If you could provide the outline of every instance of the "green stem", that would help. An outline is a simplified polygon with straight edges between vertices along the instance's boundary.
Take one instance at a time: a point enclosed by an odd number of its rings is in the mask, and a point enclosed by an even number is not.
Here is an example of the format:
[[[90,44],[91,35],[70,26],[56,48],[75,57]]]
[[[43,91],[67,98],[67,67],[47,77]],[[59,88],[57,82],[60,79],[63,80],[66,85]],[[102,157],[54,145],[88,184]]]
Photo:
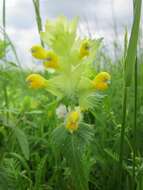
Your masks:
[[[136,190],[136,176],[135,171],[136,173],[135,169],[136,165],[136,141],[137,125],[137,99],[138,83],[138,77],[137,79],[138,71],[138,65],[137,54],[136,56],[135,66],[134,73],[134,119],[133,134],[133,160],[132,175],[132,179],[133,177],[132,182],[133,180],[132,189],[135,190]],[[134,19],[135,17],[135,0],[133,0],[133,7]]]
[[[124,74],[125,78],[124,82],[124,86],[123,105],[123,117],[121,131],[120,142],[120,146],[119,165],[119,190],[122,190],[123,188],[123,183],[122,185],[123,179],[123,172],[124,150],[125,133],[126,121],[127,103],[127,95],[128,87],[130,87],[131,86],[132,78],[133,73],[137,55],[137,46],[139,30],[140,23],[141,11],[142,0],[133,0],[134,10],[134,16],[131,34],[126,57],[125,62],[125,70]],[[137,113],[136,107],[135,109],[134,116],[134,126],[136,132],[136,130]],[[135,107],[138,105],[137,104],[137,87],[135,87]],[[135,134],[134,141],[134,149],[135,151],[135,146],[136,136]],[[135,175],[135,165],[133,171],[134,173],[134,177]],[[134,159],[134,165],[135,163],[135,157]],[[134,74],[137,75],[137,74],[138,73]],[[134,182],[135,184],[135,181]]]
[[[40,32],[42,31],[42,21],[40,13],[40,5],[39,0],[32,0],[33,2],[34,7],[35,11],[37,26],[39,34],[40,36]],[[42,40],[41,39],[40,37],[41,44],[44,48],[44,44]]]
[[[137,189],[136,188],[136,178],[135,180],[136,176],[135,174],[136,160],[136,141],[137,125],[137,93],[138,83],[137,78],[138,70],[137,72],[138,67],[137,62],[137,57],[136,59],[135,65],[134,80],[134,121],[133,136],[133,169],[132,167],[133,171],[132,169],[133,174],[132,172],[133,182],[133,190]]]
[[[7,1],[3,0],[3,27],[5,31],[6,23],[6,2]]]
[[[126,119],[127,101],[127,90],[128,90],[126,86],[125,78],[126,66],[126,62],[125,60],[127,53],[128,39],[127,30],[125,31],[124,46],[124,59],[123,72],[124,80],[123,95],[123,107],[122,114],[123,112],[122,121],[122,125],[120,137],[120,147],[119,162],[119,190],[123,189],[122,188],[122,184],[123,172],[123,160],[124,150],[125,134]]]
[[[122,186],[123,172],[123,162],[124,150],[125,134],[126,119],[127,107],[127,90],[128,90],[126,86],[125,85],[124,83],[123,99],[123,111],[122,126],[121,130],[120,143],[120,148],[119,163],[119,189],[122,190]]]
[[[10,45],[16,60],[20,68],[22,69],[21,64],[19,58],[17,54],[17,52],[14,45],[8,35],[6,31],[0,26],[0,33],[4,34],[5,32],[5,37],[7,42],[8,41]]]
[[[3,35],[4,41],[4,48],[5,62],[6,60],[6,47],[5,49],[6,45],[6,0],[3,0],[3,20],[2,18],[3,22],[3,32],[4,30],[3,34],[4,36]],[[4,82],[3,91],[4,89],[4,97],[5,101],[6,113],[6,118],[8,124],[9,116],[9,112],[8,111],[9,107],[8,94],[6,82]]]

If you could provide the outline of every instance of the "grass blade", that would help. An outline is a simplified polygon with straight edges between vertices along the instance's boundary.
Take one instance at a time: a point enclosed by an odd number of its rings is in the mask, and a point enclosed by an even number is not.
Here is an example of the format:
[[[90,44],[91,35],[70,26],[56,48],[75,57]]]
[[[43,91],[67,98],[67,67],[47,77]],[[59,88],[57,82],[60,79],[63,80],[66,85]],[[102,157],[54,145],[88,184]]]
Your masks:
[[[142,0],[136,0],[135,3],[135,9],[134,18],[131,34],[130,38],[129,45],[126,58],[125,63],[126,67],[125,78],[125,82],[126,86],[130,86],[131,84],[133,74],[134,66],[136,58],[137,42],[138,42],[139,30],[140,22],[141,12],[141,8]]]
[[[135,6],[134,13],[134,20],[133,22],[131,34],[128,48],[127,55],[125,61],[125,79],[124,83],[123,102],[123,115],[121,132],[120,139],[120,147],[119,166],[119,190],[122,190],[123,170],[123,165],[124,147],[125,131],[126,121],[127,103],[127,94],[128,88],[131,84],[132,80],[132,77],[134,69],[136,57],[138,37],[139,35],[139,31],[141,12],[141,8],[142,0],[137,0],[132,4]]]

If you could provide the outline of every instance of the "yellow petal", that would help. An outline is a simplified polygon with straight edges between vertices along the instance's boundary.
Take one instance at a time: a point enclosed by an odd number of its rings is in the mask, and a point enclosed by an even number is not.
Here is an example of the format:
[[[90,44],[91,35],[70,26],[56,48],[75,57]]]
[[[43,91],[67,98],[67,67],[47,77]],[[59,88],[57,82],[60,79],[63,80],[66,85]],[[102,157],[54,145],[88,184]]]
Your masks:
[[[84,40],[81,44],[80,49],[80,57],[82,58],[88,56],[89,56],[90,52],[90,44],[88,40]]]
[[[66,128],[67,129],[72,133],[78,129],[79,125],[77,124],[79,124],[80,116],[80,112],[78,111],[73,111],[69,113],[67,117]]]
[[[95,78],[92,82],[93,88],[97,89],[98,90],[106,90],[109,86],[109,82],[111,79],[111,77],[109,73],[105,72],[99,72],[101,73],[97,74]]]
[[[31,74],[26,78],[26,82],[28,82],[29,86],[30,87],[34,89],[44,88],[48,85],[48,81],[43,77],[39,74]]]
[[[46,59],[47,55],[47,51],[42,47],[40,45],[36,45],[32,47],[31,50],[32,56],[36,58],[37,59],[43,60]]]
[[[44,63],[43,63],[46,68],[58,69],[59,67],[59,59],[57,55],[52,51],[47,51],[46,59],[45,59]]]

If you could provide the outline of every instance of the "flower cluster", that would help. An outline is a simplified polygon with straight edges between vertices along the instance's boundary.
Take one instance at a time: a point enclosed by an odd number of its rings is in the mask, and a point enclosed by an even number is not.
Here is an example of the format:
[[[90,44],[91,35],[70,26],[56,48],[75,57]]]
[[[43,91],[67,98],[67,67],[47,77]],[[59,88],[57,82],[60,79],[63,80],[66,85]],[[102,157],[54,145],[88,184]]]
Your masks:
[[[58,57],[53,51],[49,50],[49,51],[44,49],[44,48],[39,45],[36,45],[32,47],[31,50],[32,56],[35,58],[43,61],[43,65],[47,68],[58,69],[59,65],[59,62]]]
[[[82,109],[89,109],[94,107],[93,98],[96,98],[97,91],[105,90],[108,88],[111,78],[110,74],[106,72],[101,72],[96,75],[95,78],[90,78],[90,74],[94,68],[93,64],[95,60],[97,51],[101,44],[102,39],[81,39],[77,36],[76,32],[77,28],[78,20],[74,19],[70,22],[64,17],[60,17],[54,22],[48,21],[46,22],[45,31],[41,32],[41,38],[45,44],[49,48],[44,48],[39,45],[34,45],[31,49],[32,56],[37,59],[42,61],[43,65],[45,69],[54,69],[53,77],[47,80],[38,74],[31,74],[26,79],[32,89],[45,88],[62,102],[66,99],[69,103],[69,105],[78,106]],[[78,128],[78,124],[80,119],[80,113],[76,111],[71,111],[67,116],[66,127],[70,132],[74,132]]]

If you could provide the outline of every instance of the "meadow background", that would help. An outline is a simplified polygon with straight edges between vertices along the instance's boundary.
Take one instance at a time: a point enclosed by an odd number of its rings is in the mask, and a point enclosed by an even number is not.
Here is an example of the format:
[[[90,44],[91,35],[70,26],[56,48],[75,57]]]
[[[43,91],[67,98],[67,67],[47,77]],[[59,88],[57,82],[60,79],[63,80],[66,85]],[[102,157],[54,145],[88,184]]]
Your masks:
[[[47,18],[53,19],[60,15],[65,15],[70,19],[76,16],[80,16],[79,31],[81,36],[88,36],[90,35],[98,37],[104,37],[104,43],[107,48],[106,51],[110,52],[111,55],[114,56],[114,52],[109,49],[113,47],[113,43],[119,41],[118,46],[122,46],[123,42],[124,30],[126,26],[129,30],[130,29],[132,21],[133,10],[132,5],[132,0],[125,0],[89,0],[91,1],[84,0],[80,1],[72,0],[74,1],[58,0],[40,0],[41,8],[41,15],[43,23],[44,24]],[[29,51],[32,45],[39,43],[39,37],[36,24],[34,7],[33,6],[32,1],[26,0],[14,0],[6,3],[6,14],[7,32],[17,49],[20,58],[21,64],[25,67],[31,67],[37,68],[33,62]],[[2,0],[0,2],[1,6],[0,11],[2,15],[2,4]],[[0,22],[2,26],[2,16],[0,17]]]
[[[39,1],[21,0],[5,1],[0,0],[0,7],[0,99],[0,190],[109,190],[115,189],[122,190],[143,190],[143,70],[142,21],[139,29],[141,0],[134,1],[136,9],[133,9],[133,2],[130,0],[122,1],[124,0],[77,0],[70,1],[60,0],[43,0]],[[43,89],[37,90],[31,90],[26,83],[25,80],[28,74],[34,72],[39,73],[48,78],[53,75],[43,68],[41,62],[36,60],[31,56],[30,49],[34,44],[40,44],[40,38],[37,27],[41,18],[43,28],[47,18],[53,20],[61,15],[65,15],[70,20],[76,16],[80,17],[77,33],[82,39],[85,35],[89,38],[104,38],[100,49],[97,54],[94,64],[95,68],[90,76],[96,75],[98,72],[103,71],[109,72],[112,78],[110,87],[105,93],[94,110],[90,110],[83,113],[83,122],[93,127],[92,131],[83,131],[82,141],[77,141],[81,147],[84,146],[84,152],[81,160],[78,156],[78,151],[75,143],[75,152],[69,152],[69,157],[63,153],[68,148],[65,146],[62,151],[58,146],[59,157],[55,153],[52,138],[54,129],[64,122],[57,117],[56,109],[61,103],[56,101],[56,98]],[[34,2],[38,3],[39,18],[38,18],[34,8]],[[59,134],[55,134],[58,144],[62,138]],[[85,172],[85,177],[81,174]]]

